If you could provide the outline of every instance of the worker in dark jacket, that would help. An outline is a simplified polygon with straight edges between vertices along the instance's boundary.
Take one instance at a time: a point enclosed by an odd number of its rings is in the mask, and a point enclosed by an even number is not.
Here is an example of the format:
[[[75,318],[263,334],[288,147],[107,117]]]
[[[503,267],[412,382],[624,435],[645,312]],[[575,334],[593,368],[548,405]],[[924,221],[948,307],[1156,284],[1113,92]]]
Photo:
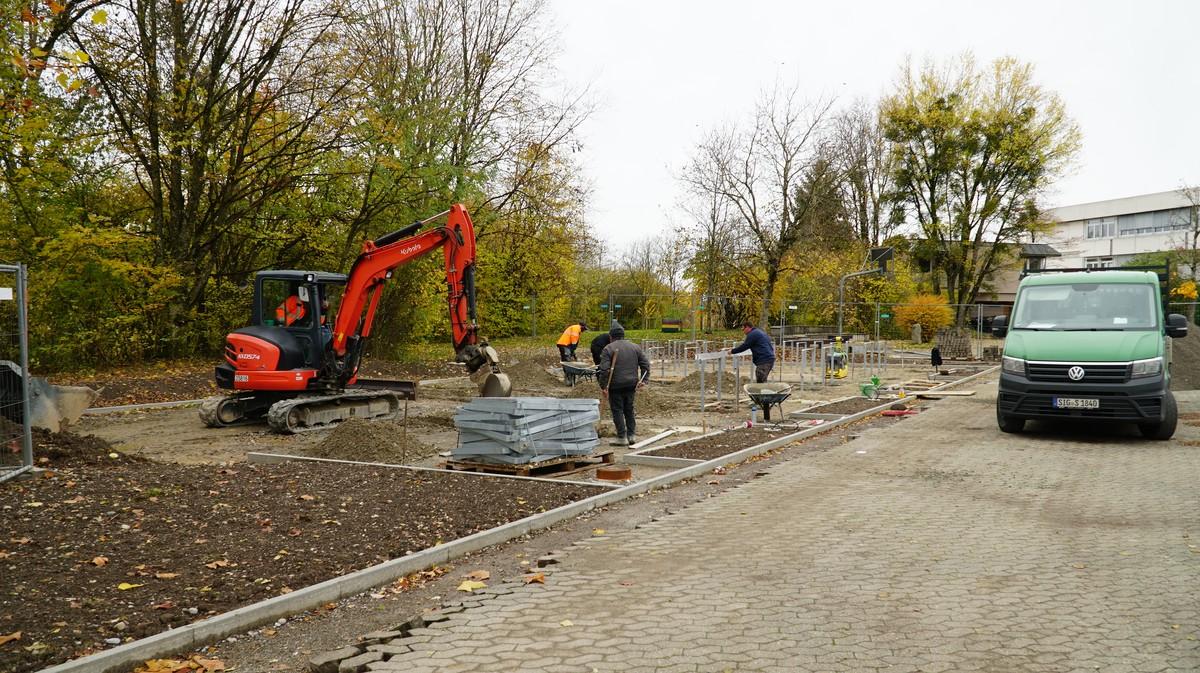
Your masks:
[[[611,342],[603,349],[597,373],[597,380],[604,396],[609,400],[617,435],[614,446],[635,444],[636,423],[634,404],[636,392],[649,380],[650,362],[643,350],[637,345],[624,339],[624,328],[616,320],[609,332]]]
[[[742,344],[732,349],[730,354],[737,354],[748,349],[751,351],[753,364],[755,365],[755,383],[765,383],[773,367],[775,359],[775,350],[771,338],[762,330],[756,327],[752,323],[747,321],[742,324],[743,331],[746,336]]]
[[[594,364],[600,365],[602,353],[604,349],[611,341],[611,337],[609,332],[604,332],[592,339],[590,343],[590,349]],[[620,326],[617,320],[611,320],[610,329]]]

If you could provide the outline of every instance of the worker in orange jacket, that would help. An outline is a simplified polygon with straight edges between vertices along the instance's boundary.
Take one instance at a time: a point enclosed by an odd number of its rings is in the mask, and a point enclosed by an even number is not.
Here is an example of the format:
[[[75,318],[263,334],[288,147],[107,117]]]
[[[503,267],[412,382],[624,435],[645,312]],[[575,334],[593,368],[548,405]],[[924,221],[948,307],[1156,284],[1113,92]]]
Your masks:
[[[581,338],[582,333],[588,330],[586,322],[581,321],[567,327],[557,341],[561,361],[566,362],[575,360],[575,353]]]

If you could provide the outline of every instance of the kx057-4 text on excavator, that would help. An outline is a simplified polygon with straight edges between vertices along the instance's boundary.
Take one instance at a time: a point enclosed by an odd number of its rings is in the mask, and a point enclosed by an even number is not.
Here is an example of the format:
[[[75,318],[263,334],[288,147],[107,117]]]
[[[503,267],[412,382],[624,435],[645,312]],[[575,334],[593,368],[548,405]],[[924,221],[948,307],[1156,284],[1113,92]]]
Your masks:
[[[396,268],[443,247],[449,309],[456,360],[464,364],[484,396],[508,396],[512,391],[507,376],[500,373],[497,352],[477,336],[475,292],[475,236],[470,216],[462,205],[454,205],[447,211],[365,243],[349,274],[290,270],[263,271],[256,274],[251,324],[226,336],[225,361],[215,369],[216,385],[234,393],[205,400],[199,413],[206,425],[217,427],[266,418],[273,430],[288,433],[324,428],[349,418],[394,417],[403,399],[414,399],[415,384],[408,382],[365,381],[356,377],[365,345],[370,333],[383,286]],[[330,327],[327,314],[329,303],[340,295],[340,301]],[[446,224],[420,232],[425,224],[446,215]]]

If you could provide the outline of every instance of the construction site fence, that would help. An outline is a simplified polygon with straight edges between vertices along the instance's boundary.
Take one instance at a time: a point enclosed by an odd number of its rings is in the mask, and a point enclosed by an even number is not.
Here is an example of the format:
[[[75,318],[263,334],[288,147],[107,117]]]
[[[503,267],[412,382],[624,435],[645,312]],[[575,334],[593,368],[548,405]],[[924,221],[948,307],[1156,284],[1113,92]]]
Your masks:
[[[8,480],[32,469],[33,464],[29,404],[27,313],[26,291],[27,271],[25,265],[0,265],[0,481]]]
[[[995,317],[1009,314],[1011,305],[999,303],[985,303],[945,305],[943,327],[918,331],[897,319],[897,314],[912,304],[873,302],[793,302],[785,300],[777,312],[769,316],[765,329],[778,346],[793,340],[804,341],[830,340],[838,335],[855,344],[878,341],[907,341],[914,347],[930,347],[938,344],[940,334],[950,332],[970,340],[971,357],[982,358],[988,354],[988,348],[998,346],[999,341],[991,336],[991,324]],[[671,337],[665,331],[663,341],[684,344],[707,344],[713,341],[704,339],[705,333],[694,323],[684,324],[679,337]],[[679,359],[689,346],[672,346],[671,359]],[[679,326],[671,323],[672,332]],[[962,324],[955,328],[956,321]]]
[[[1184,315],[1192,325],[1200,324],[1200,302],[1170,302],[1168,305],[1168,313],[1172,313]]]

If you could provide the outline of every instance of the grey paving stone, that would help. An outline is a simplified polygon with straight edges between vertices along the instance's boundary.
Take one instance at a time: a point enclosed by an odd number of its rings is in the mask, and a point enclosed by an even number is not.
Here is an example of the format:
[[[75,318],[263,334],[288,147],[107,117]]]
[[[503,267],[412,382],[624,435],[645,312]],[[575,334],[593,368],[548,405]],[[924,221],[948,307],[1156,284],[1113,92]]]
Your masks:
[[[1151,443],[1127,436],[1004,435],[995,428],[993,385],[971,397],[948,399],[901,423],[866,430],[853,442],[779,463],[768,474],[631,531],[614,531],[554,555],[554,580],[532,592],[520,586],[468,597],[451,618],[396,642],[414,649],[385,663],[421,669],[538,673],[610,671],[888,671],[1023,671],[1147,673],[1200,670],[1200,611],[1195,600],[1197,555],[1187,543],[1200,527],[1195,495],[1200,478],[1200,451],[1182,441],[1200,442],[1200,428],[1181,422],[1176,441]],[[1183,412],[1200,411],[1199,395],[1181,396]]]

